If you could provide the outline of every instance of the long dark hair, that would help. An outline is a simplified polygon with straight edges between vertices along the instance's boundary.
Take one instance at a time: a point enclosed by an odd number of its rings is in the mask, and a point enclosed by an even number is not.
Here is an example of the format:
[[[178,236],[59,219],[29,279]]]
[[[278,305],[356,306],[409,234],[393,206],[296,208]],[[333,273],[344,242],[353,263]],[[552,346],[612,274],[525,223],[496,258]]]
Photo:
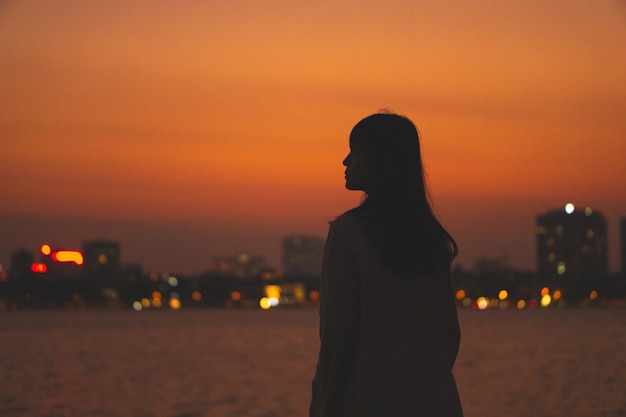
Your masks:
[[[372,171],[371,183],[365,199],[359,206],[349,212],[363,221],[367,236],[379,251],[383,265],[390,270],[405,275],[415,276],[429,272],[444,263],[450,263],[458,253],[456,242],[437,219],[431,207],[429,194],[427,190],[421,156],[419,135],[413,122],[404,116],[386,112],[374,114],[365,118],[355,125],[350,136],[350,144],[358,144],[369,159]]]

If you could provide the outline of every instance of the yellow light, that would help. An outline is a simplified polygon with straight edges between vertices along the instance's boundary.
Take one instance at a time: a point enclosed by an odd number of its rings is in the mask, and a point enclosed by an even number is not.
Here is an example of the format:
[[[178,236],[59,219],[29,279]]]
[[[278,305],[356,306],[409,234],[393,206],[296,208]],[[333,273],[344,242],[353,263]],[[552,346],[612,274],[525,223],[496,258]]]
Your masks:
[[[260,299],[259,304],[262,309],[266,310],[272,307],[269,299],[270,298],[264,297]]]
[[[141,311],[143,307],[142,308],[142,303],[138,301],[135,301],[133,304],[133,309],[136,311]]]
[[[230,296],[233,301],[237,301],[241,300],[242,296],[240,292],[238,291],[232,291],[230,295]]]
[[[543,287],[541,291],[541,295],[544,296],[549,294],[550,292],[548,287]]]
[[[462,302],[463,307],[470,307],[472,303],[472,301],[470,297],[465,297]]]
[[[527,303],[523,300],[519,300],[517,303],[517,307],[518,309],[522,309],[525,308],[526,304]]]
[[[192,299],[197,302],[201,300],[202,298],[202,296],[200,292],[196,290],[192,292]]]
[[[57,262],[61,262],[63,263],[68,262],[72,262],[78,265],[82,265],[84,262],[83,258],[82,253],[78,251],[68,250],[64,250],[60,251],[52,252],[52,259]]]
[[[162,298],[162,296],[160,292],[158,291],[153,291],[152,296],[153,299],[156,300],[161,300]]]
[[[589,299],[591,300],[595,300],[598,296],[598,294],[596,290],[592,290],[589,295]]]
[[[571,214],[575,211],[575,207],[574,204],[570,203],[567,203],[565,206],[565,211],[567,214]]]
[[[42,254],[46,256],[51,254],[51,249],[50,245],[46,244],[43,244],[40,249]]]
[[[457,300],[461,300],[465,298],[466,294],[466,292],[462,289],[458,289],[456,293],[456,298]]]
[[[550,305],[551,301],[551,296],[548,294],[544,295],[543,295],[540,302],[542,307],[547,307]]]
[[[181,308],[181,304],[180,300],[173,298],[169,300],[169,305],[171,309],[177,310]]]
[[[150,307],[150,300],[146,298],[143,298],[141,301],[141,303],[142,307],[146,308]]]
[[[480,310],[482,310],[486,309],[489,305],[489,300],[485,297],[479,297],[477,300],[477,305]]]
[[[266,285],[264,288],[265,296],[268,298],[272,298],[279,299],[281,294],[281,287],[277,285]]]
[[[160,308],[162,306],[162,302],[161,299],[155,299],[152,301],[152,305],[157,308]]]
[[[566,271],[565,263],[563,262],[559,262],[557,265],[557,272],[559,275],[563,275]]]
[[[107,263],[107,256],[105,254],[101,254],[99,255],[98,256],[98,263],[103,265]]]
[[[499,300],[501,300],[502,301],[507,299],[508,297],[508,291],[507,291],[503,289],[503,290],[500,291],[498,295]]]
[[[553,300],[559,300],[561,298],[562,294],[560,290],[555,290],[553,294]]]

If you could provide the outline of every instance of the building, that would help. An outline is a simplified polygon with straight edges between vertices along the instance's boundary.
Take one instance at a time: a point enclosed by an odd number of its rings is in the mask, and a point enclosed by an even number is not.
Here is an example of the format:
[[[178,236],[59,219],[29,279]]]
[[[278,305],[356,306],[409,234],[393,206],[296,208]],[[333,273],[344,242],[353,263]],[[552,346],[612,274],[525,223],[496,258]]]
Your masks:
[[[298,235],[292,235],[284,238],[282,243],[283,249],[283,271],[285,276],[320,276],[323,255],[325,242],[323,238]]]
[[[88,276],[109,277],[117,276],[121,270],[121,260],[120,245],[116,242],[100,240],[94,240],[83,243],[84,271]]]
[[[265,266],[265,259],[260,256],[256,256],[245,253],[241,253],[230,257],[217,257],[212,260],[212,269],[226,275],[230,275],[239,278],[255,278],[259,276],[267,269]]]
[[[35,258],[33,253],[23,249],[17,251],[12,253],[8,272],[9,278],[19,279],[30,274]]]
[[[564,209],[550,211],[537,217],[536,222],[537,254],[537,263],[538,273],[541,277],[549,279],[565,279],[574,281],[591,280],[606,276],[608,272],[607,229],[607,220],[602,214],[587,207],[583,209],[577,209],[569,202]]]

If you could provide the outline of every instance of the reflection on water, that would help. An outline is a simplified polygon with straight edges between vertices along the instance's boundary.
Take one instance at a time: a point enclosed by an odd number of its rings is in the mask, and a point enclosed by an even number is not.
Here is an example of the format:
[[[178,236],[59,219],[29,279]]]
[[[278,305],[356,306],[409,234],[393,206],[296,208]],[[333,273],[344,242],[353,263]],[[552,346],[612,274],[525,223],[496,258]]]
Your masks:
[[[151,417],[306,416],[310,385],[317,354],[317,315],[314,309],[296,310],[201,310],[137,314],[133,312],[9,312],[0,314],[0,365],[0,415],[4,417],[45,416],[132,416]],[[626,415],[626,310],[565,310],[506,311],[460,311],[463,339],[455,373],[467,416],[523,416],[614,417]]]

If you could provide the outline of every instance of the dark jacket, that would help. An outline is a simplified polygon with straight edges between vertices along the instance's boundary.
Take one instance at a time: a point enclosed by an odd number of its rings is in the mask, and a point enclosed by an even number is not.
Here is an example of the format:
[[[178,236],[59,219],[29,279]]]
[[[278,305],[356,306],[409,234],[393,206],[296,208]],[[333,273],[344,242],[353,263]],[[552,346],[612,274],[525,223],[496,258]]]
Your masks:
[[[364,235],[362,226],[354,215],[344,213],[331,224],[326,244],[322,270],[320,316],[320,353],[313,385],[310,417],[458,417],[463,415],[452,370],[459,348],[460,334],[450,275],[450,266],[446,264],[426,276],[416,277],[399,276],[386,270],[379,261],[375,250]]]

